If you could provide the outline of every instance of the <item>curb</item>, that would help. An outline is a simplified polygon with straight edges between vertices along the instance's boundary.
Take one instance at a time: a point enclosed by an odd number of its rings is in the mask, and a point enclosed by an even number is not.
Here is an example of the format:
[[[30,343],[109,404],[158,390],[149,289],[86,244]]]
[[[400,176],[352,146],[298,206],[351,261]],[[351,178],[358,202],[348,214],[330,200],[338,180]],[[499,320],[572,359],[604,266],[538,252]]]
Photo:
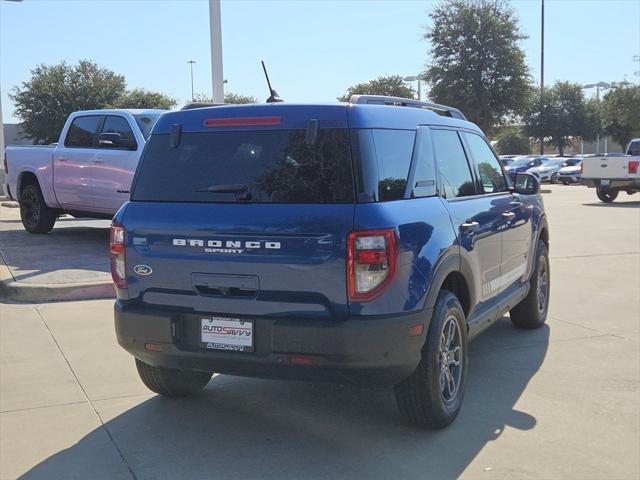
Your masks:
[[[0,255],[0,300],[5,301],[25,303],[43,303],[51,301],[64,301],[98,299],[108,299],[115,298],[115,292],[114,287],[111,281],[105,282],[106,281],[78,283],[56,284],[27,284],[16,281]]]

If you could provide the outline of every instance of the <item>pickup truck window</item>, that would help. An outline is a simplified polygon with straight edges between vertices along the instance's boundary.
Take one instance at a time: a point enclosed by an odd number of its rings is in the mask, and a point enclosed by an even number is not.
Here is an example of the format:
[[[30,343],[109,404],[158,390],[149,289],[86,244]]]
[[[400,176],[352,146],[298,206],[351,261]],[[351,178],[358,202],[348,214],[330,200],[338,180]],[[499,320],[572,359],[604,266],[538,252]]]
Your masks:
[[[154,126],[157,121],[160,118],[161,114],[133,114],[134,118],[136,121],[145,140],[149,140],[148,139]]]
[[[464,132],[463,135],[469,148],[471,155],[478,167],[478,170],[482,185],[485,194],[503,192],[508,190],[507,184],[501,167],[493,152],[484,139],[480,136],[475,134]]]
[[[97,115],[92,116],[77,116],[72,122],[69,128],[64,144],[67,147],[79,147],[90,148],[95,146],[95,136],[102,117]]]
[[[627,153],[627,155],[637,156],[640,155],[640,141],[634,141],[630,143]]]
[[[476,191],[467,159],[457,132],[452,130],[436,129],[432,129],[432,138],[440,179],[442,186],[442,194],[446,199],[475,195]]]
[[[134,133],[125,117],[109,115],[107,116],[102,128],[102,133],[118,133],[120,136],[120,140],[123,145],[135,146],[136,144]]]
[[[348,129],[319,129],[316,141],[311,145],[306,142],[306,130],[284,130],[224,131],[201,133],[183,133],[177,148],[171,148],[168,134],[152,135],[145,149],[131,195],[133,201],[197,202],[208,203],[353,203],[354,192]],[[237,191],[230,189],[223,186],[234,186]]]

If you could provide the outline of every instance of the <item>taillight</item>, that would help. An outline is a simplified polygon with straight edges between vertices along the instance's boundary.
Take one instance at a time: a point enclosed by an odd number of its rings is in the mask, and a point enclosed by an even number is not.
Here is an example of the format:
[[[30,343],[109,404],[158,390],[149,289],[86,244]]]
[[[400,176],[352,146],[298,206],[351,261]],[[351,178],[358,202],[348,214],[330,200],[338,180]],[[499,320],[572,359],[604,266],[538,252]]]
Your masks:
[[[111,270],[112,279],[117,288],[126,288],[127,286],[125,260],[125,230],[123,226],[113,223],[110,229],[109,242],[109,247]]]
[[[640,161],[634,160],[632,160],[628,162],[628,173],[631,174],[637,174],[639,169]]]
[[[397,259],[398,245],[395,229],[384,229],[382,230],[372,230],[356,231],[349,233],[347,241],[347,255],[348,289],[349,299],[353,301],[368,301],[378,296],[391,280],[395,272]]]

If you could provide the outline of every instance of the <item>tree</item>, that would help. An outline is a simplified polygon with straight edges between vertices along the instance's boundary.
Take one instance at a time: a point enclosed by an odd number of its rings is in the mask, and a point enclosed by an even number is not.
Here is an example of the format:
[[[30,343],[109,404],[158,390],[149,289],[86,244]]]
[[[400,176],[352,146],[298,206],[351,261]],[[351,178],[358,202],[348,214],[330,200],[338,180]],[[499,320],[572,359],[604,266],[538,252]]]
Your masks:
[[[568,82],[557,82],[554,86],[543,91],[537,90],[528,110],[523,114],[524,131],[528,136],[536,138],[546,138],[548,142],[558,148],[560,156],[564,155],[564,148],[571,145],[571,137],[580,137],[586,140],[594,139],[600,131],[600,125],[598,107],[596,101],[585,101],[581,85]]]
[[[35,143],[49,143],[57,141],[68,116],[72,111],[103,108],[113,104],[125,92],[125,81],[124,77],[86,60],[81,60],[77,65],[71,66],[65,62],[50,66],[42,64],[33,69],[31,79],[20,86],[14,87],[9,95],[16,107],[15,114],[21,121],[21,126],[27,136],[33,139]]]
[[[246,95],[228,92],[225,93],[225,97],[224,104],[248,104],[259,103],[255,97]],[[193,100],[196,102],[211,103],[215,103],[212,98],[205,94],[201,93],[195,93]]]
[[[177,102],[176,99],[170,97],[162,93],[150,91],[141,88],[137,88],[132,90],[128,90],[116,99],[113,105],[114,108],[143,108],[147,109],[152,108],[169,109],[175,106]]]
[[[640,136],[640,86],[623,86],[616,87],[611,90],[604,96],[601,107],[603,128],[605,133],[610,136],[625,149],[631,139]]]
[[[403,77],[399,75],[392,75],[388,76],[381,76],[371,81],[354,85],[349,87],[345,95],[338,97],[338,101],[347,102],[352,95],[361,94],[390,96],[413,99],[415,94],[414,90],[404,82]]]
[[[528,68],[525,62],[525,54],[518,42],[528,37],[520,32],[517,18],[513,9],[500,0],[447,0],[436,7],[429,15],[432,21],[423,37],[431,43],[430,51],[431,61],[424,74],[424,78],[430,85],[429,97],[436,102],[454,106],[462,110],[468,119],[479,125],[486,132],[490,132],[492,128],[524,110],[530,93]]]
[[[502,155],[529,154],[531,151],[531,146],[530,139],[524,134],[520,128],[513,127],[509,127],[502,132],[499,137],[496,145],[498,152]]]

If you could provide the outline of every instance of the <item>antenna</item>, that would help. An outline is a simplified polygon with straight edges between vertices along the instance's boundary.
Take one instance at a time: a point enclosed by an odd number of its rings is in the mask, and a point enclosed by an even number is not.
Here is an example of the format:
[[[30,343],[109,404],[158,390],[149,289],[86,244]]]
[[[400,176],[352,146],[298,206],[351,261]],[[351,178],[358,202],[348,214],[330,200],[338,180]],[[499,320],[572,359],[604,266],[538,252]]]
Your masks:
[[[270,103],[283,102],[283,101],[279,96],[277,92],[271,87],[270,81],[264,61],[261,61],[262,66],[267,82],[270,93],[269,97],[266,101],[266,103]]]

